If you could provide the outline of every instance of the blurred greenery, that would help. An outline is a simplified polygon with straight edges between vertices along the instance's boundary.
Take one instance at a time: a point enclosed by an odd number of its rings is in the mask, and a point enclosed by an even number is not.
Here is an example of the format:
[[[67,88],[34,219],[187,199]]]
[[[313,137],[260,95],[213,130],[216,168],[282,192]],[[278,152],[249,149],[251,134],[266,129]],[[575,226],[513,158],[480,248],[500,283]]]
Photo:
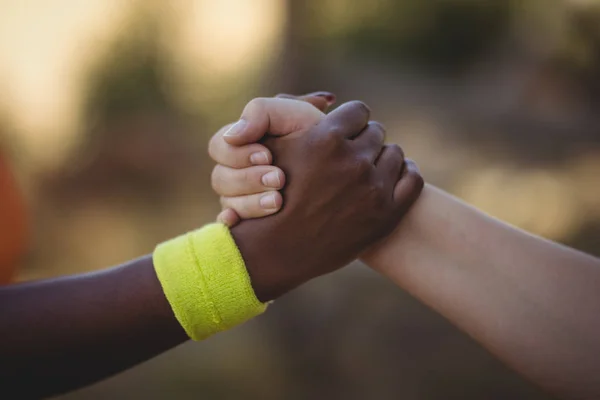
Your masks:
[[[362,57],[372,57],[401,65],[412,64],[419,68],[425,68],[434,73],[448,74],[459,71],[476,61],[505,37],[510,28],[512,7],[510,1],[478,1],[468,0],[458,1],[438,0],[425,2],[416,0],[385,2],[385,7],[380,6],[380,11],[356,24],[349,25],[346,29],[333,37],[337,44],[348,47],[349,51]]]
[[[132,22],[128,30],[118,37],[90,72],[89,82],[86,92],[87,96],[85,108],[86,120],[109,120],[141,111],[155,111],[162,112],[175,108],[168,96],[166,73],[163,63],[167,53],[161,49],[156,21],[142,13],[142,16]]]

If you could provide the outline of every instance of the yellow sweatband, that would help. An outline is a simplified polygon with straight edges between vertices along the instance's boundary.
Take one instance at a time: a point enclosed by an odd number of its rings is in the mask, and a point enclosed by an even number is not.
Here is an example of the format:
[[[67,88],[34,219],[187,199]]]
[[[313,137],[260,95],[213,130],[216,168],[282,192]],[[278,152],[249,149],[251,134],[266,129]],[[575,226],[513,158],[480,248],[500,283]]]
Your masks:
[[[222,224],[211,224],[158,245],[153,253],[153,263],[164,293],[177,319],[192,340],[202,340],[215,333],[232,328],[264,312],[266,305],[260,302],[256,297],[242,257],[227,227]]]

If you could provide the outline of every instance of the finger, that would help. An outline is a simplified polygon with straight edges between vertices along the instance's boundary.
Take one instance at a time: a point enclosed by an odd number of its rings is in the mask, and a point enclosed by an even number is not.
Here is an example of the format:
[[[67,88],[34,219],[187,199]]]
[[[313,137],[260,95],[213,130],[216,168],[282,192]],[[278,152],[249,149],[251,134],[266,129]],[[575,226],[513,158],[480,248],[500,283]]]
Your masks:
[[[284,93],[277,94],[275,97],[278,98],[284,98],[291,99],[304,100],[307,98],[316,97],[325,98],[328,103],[332,104],[336,102],[336,97],[333,93],[325,91],[319,91],[301,95],[295,95]]]
[[[321,111],[326,112],[332,105],[336,103],[336,95],[330,92],[320,91],[319,92],[315,92],[300,96],[299,95],[299,100],[305,101],[310,103]]]
[[[322,91],[320,91],[298,96],[287,94],[279,94],[274,97],[279,98],[294,99],[301,100],[307,102],[311,104],[322,112],[326,112],[336,101],[336,97],[333,93]]]
[[[218,195],[232,197],[252,194],[281,189],[284,185],[285,181],[285,176],[282,170],[274,166],[256,166],[240,169],[231,168],[221,165],[217,165],[213,170],[211,177],[211,182],[213,189]]]
[[[310,104],[322,112],[326,112],[333,103],[330,103],[326,98],[317,96],[303,95],[305,96],[283,97],[276,97],[279,98],[283,98],[294,99],[306,102]]]
[[[245,196],[233,197],[221,197],[221,204],[223,209],[230,208],[234,209],[241,219],[259,218],[276,213],[281,208],[283,199],[280,192],[274,191],[273,192],[254,194]]]
[[[385,128],[379,123],[374,121],[370,121],[367,126],[353,141],[353,145],[373,163],[375,163],[382,152],[385,138]]]
[[[258,143],[241,146],[233,146],[224,141],[223,134],[232,124],[224,127],[212,137],[209,143],[208,149],[210,157],[217,163],[232,168],[245,168],[254,165],[266,165],[271,164],[272,160],[271,152],[264,146]]]
[[[394,189],[394,199],[400,206],[411,206],[419,196],[424,186],[424,181],[415,162],[409,159],[406,159],[404,170],[400,179]]]
[[[316,134],[321,135],[334,135],[340,138],[344,138],[351,139],[358,135],[366,126],[369,120],[370,114],[370,109],[363,102],[357,101],[352,101],[343,104],[334,110],[325,117],[320,125],[323,129],[316,130]]]
[[[257,142],[267,133],[278,136],[282,136],[296,131],[309,128],[319,123],[325,114],[307,102],[294,99],[276,98],[257,98],[249,102],[246,106],[239,121],[230,127],[223,135],[226,142],[232,145],[239,146]]]
[[[224,224],[230,228],[238,224],[241,220],[237,213],[232,209],[229,208],[222,211],[221,212],[217,217],[216,221]]]
[[[404,154],[402,149],[398,145],[392,144],[390,145],[385,145],[377,161],[376,170],[384,181],[390,185],[392,185],[387,187],[395,187],[401,176],[404,166]]]

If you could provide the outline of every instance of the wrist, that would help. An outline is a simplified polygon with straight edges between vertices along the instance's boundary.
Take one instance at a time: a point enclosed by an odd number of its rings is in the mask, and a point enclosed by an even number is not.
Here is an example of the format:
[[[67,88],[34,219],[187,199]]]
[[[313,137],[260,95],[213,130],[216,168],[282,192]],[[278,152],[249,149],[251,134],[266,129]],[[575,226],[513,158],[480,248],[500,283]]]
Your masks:
[[[227,228],[221,224],[212,224],[158,245],[153,255],[153,263],[164,293],[175,316],[191,339],[201,340],[213,334],[233,327],[263,312],[266,307],[256,297],[241,255]]]
[[[420,196],[404,218],[391,234],[362,254],[360,258],[372,268],[385,275],[399,275],[404,267],[408,268],[413,265],[420,265],[427,259],[444,259],[448,262],[452,255],[448,250],[452,246],[449,242],[451,238],[444,226],[450,223],[448,216],[447,201],[443,200],[444,193],[431,185],[426,184]]]

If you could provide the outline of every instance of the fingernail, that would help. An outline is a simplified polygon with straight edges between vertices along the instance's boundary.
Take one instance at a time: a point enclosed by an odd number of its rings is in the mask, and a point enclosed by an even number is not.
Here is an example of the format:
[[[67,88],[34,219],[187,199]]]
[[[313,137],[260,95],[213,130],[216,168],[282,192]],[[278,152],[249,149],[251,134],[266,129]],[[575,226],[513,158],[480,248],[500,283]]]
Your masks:
[[[270,193],[262,196],[259,201],[260,206],[264,209],[276,209],[277,207],[274,194]]]
[[[271,171],[262,176],[261,180],[264,186],[274,188],[280,188],[281,184],[279,173],[278,171]]]
[[[231,137],[240,135],[247,125],[247,121],[243,120],[240,120],[234,124],[225,132],[223,136],[227,137]]]
[[[265,152],[255,152],[257,153],[252,153],[250,156],[250,162],[255,165],[258,165],[269,164],[269,158],[267,153]]]
[[[317,96],[325,98],[328,103],[331,104],[335,102],[336,98],[337,97],[333,94],[329,93],[318,93]]]

